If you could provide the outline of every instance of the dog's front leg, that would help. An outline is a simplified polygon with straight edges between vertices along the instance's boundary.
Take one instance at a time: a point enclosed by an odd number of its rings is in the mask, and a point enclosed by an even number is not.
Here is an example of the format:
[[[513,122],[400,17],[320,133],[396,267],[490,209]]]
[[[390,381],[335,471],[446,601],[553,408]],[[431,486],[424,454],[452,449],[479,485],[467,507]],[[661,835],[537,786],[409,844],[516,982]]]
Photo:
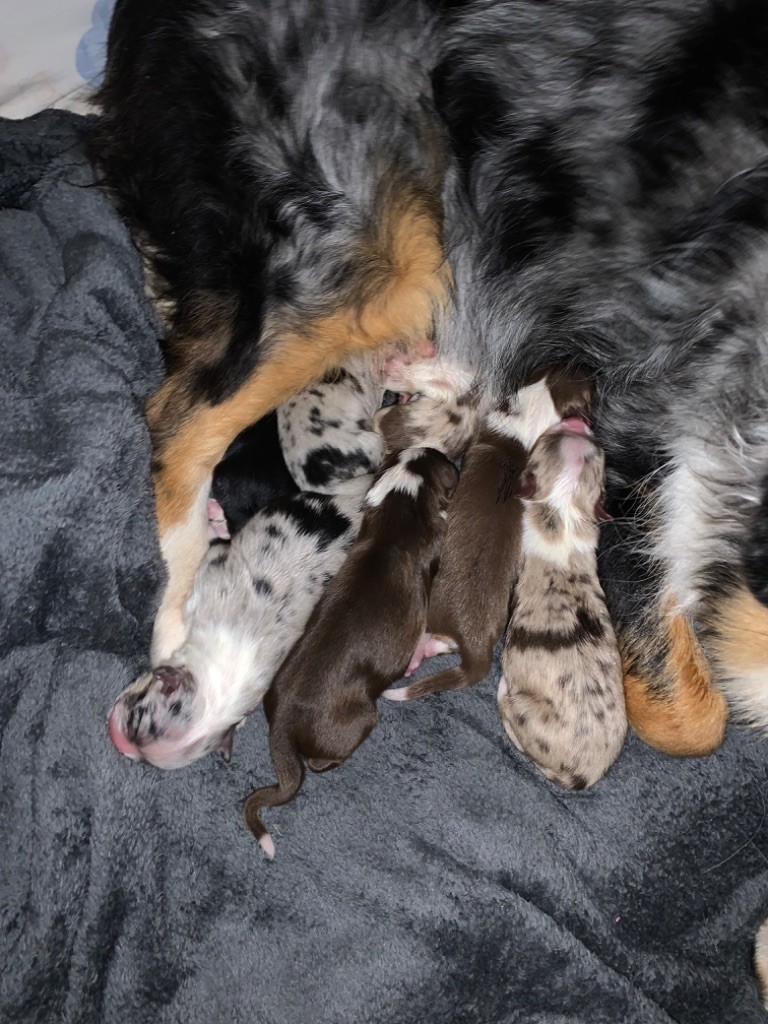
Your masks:
[[[216,403],[199,397],[191,384],[201,367],[186,367],[171,375],[148,403],[147,415],[154,446],[153,475],[161,550],[169,575],[153,630],[151,657],[153,665],[161,664],[185,639],[183,607],[208,544],[207,502],[213,470],[237,435],[298,391],[310,385],[345,355],[307,338],[283,338],[271,345],[258,365],[230,397]]]

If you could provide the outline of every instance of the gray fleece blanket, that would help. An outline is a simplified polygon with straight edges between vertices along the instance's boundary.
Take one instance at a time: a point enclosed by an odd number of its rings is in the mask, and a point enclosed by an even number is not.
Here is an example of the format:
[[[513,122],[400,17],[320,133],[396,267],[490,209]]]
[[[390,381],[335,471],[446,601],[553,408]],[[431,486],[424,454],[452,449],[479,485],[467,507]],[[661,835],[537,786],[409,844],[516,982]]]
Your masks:
[[[143,295],[140,264],[125,230],[94,180],[77,142],[78,118],[48,112],[24,123],[0,122],[0,346],[2,351],[0,669],[0,1021],[69,1024],[548,1024],[750,1024],[765,1020],[749,965],[754,930],[768,911],[767,746],[757,736],[732,730],[718,755],[700,760],[670,760],[630,737],[616,766],[598,786],[582,794],[558,791],[509,746],[497,719],[494,682],[404,706],[383,704],[380,725],[347,765],[323,777],[310,776],[296,803],[270,814],[278,858],[267,864],[241,820],[241,802],[253,785],[272,780],[263,715],[258,711],[239,734],[231,765],[210,759],[175,774],[133,764],[115,754],[107,739],[106,718],[112,700],[143,666],[162,573],[154,534],[143,402],[162,377],[156,325]]]

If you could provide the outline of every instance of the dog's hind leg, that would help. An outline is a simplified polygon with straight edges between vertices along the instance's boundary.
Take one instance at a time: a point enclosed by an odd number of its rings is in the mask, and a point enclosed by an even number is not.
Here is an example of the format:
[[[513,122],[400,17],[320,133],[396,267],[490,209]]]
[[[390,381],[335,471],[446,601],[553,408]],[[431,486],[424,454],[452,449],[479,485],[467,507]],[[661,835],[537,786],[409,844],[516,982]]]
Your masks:
[[[624,684],[628,718],[634,730],[646,743],[668,754],[684,756],[702,756],[715,750],[723,741],[728,714],[727,702],[714,684],[709,664],[687,616],[662,608],[652,617],[646,616],[642,625],[618,630],[625,669]]]
[[[624,685],[628,717],[635,732],[648,744],[670,755],[697,756],[711,752],[722,743],[728,716],[727,703],[716,687],[712,670],[693,625],[692,614],[680,599],[679,591],[673,596],[665,563],[651,550],[646,505],[641,501],[640,507],[629,505],[616,511],[626,512],[603,526],[600,549],[600,574],[616,629],[624,665]]]
[[[737,585],[713,601],[707,611],[707,632],[706,643],[721,686],[736,716],[740,721],[768,732],[768,608],[755,598],[745,585]]]

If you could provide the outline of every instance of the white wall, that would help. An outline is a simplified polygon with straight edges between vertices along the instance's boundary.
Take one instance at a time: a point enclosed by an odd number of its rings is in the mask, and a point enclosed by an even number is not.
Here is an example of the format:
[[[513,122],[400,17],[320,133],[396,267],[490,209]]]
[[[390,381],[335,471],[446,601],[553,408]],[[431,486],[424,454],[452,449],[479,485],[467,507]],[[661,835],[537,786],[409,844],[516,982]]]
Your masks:
[[[0,0],[0,116],[16,118],[26,116],[52,105],[68,105],[60,102],[84,85],[76,70],[75,55],[78,43],[90,26],[94,0]]]

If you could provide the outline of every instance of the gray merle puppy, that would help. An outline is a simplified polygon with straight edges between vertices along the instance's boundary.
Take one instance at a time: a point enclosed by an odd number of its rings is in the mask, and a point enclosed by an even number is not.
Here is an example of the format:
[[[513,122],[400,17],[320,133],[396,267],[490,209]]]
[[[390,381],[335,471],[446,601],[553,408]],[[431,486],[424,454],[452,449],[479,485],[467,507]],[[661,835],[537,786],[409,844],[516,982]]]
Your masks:
[[[162,768],[181,768],[209,752],[220,750],[228,761],[234,729],[258,706],[285,656],[300,635],[326,584],[341,566],[359,528],[362,502],[371,477],[356,479],[357,492],[339,496],[299,494],[275,503],[252,518],[229,544],[213,543],[198,572],[184,611],[186,638],[182,645],[160,665],[140,677],[118,697],[109,719],[110,736],[119,752]]]
[[[300,635],[325,585],[339,569],[360,525],[362,500],[382,457],[382,439],[373,429],[373,417],[382,400],[381,367],[360,356],[308,391],[297,396],[278,411],[277,422],[286,464],[298,485],[335,493],[303,493],[270,503],[248,521],[229,544],[213,543],[200,567],[184,609],[185,639],[171,655],[139,678],[119,696],[110,715],[109,730],[116,748],[127,756],[166,768],[181,767],[217,748],[228,758],[235,728],[259,704],[285,656]],[[226,521],[216,500],[208,499],[208,515],[214,537],[229,538]]]

